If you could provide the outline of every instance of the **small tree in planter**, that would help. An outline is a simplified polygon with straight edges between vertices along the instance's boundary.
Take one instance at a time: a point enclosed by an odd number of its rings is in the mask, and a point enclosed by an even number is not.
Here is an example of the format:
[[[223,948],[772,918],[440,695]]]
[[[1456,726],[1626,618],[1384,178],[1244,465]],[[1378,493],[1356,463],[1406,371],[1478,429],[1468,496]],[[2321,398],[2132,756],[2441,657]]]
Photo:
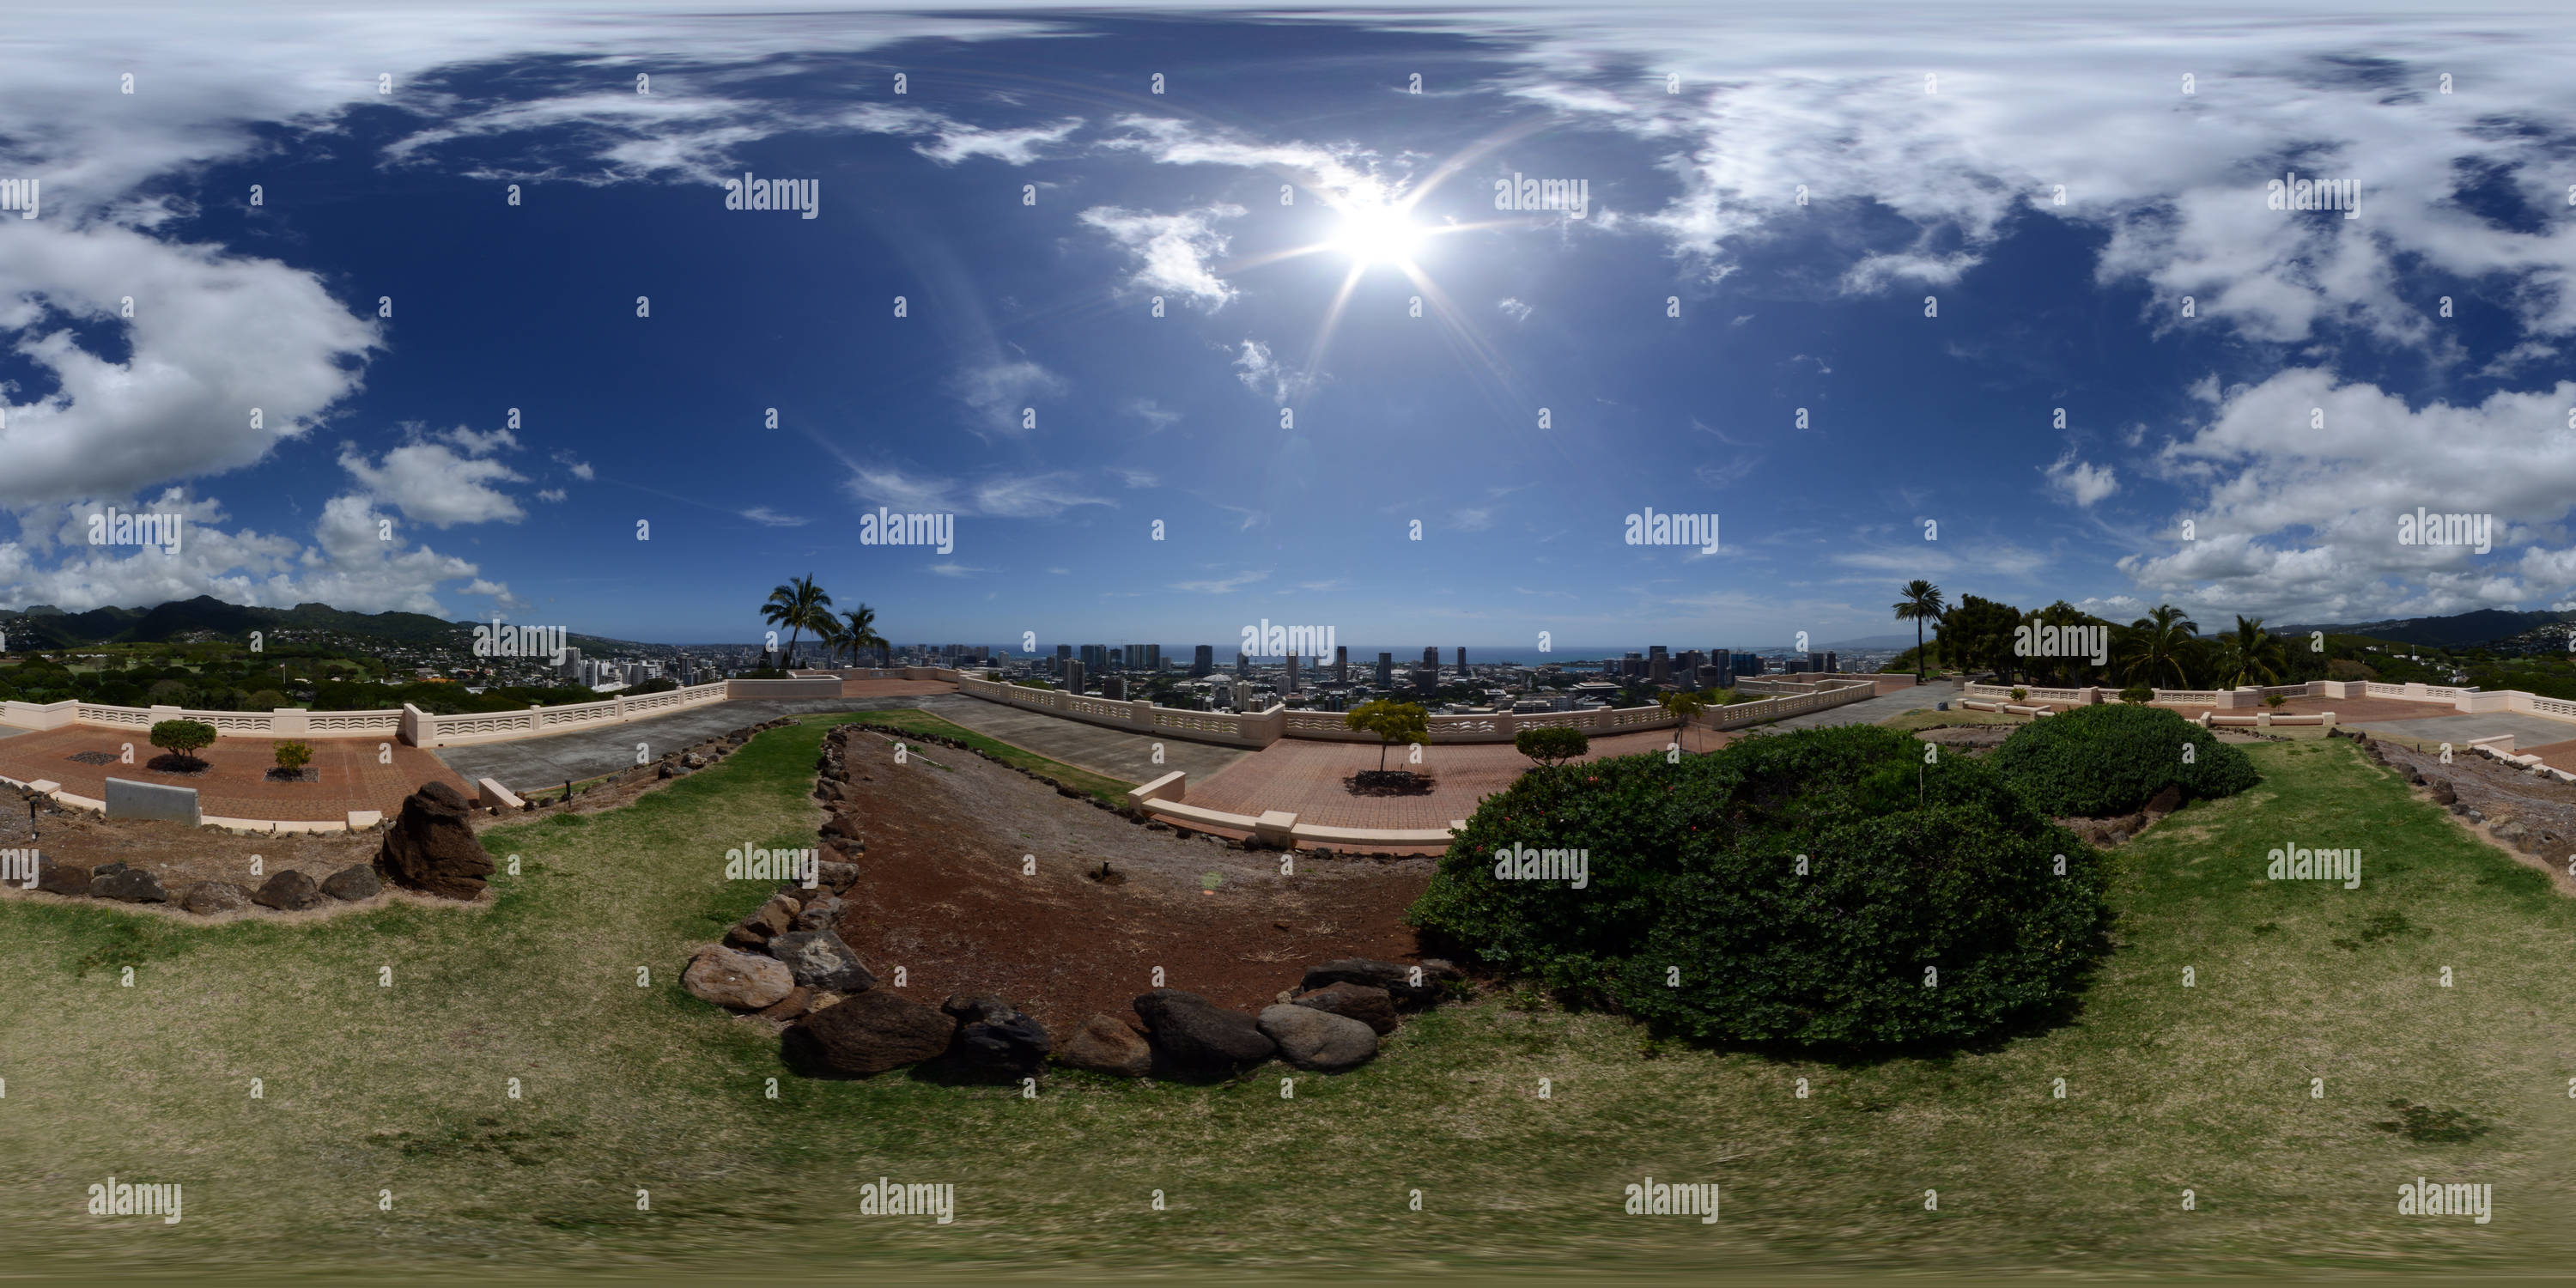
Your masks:
[[[2027,689],[2023,687],[2014,687],[2010,693],[2011,700],[2015,703],[2022,703],[2027,696]]]
[[[2285,695],[2277,693],[2266,694],[2263,700],[2265,706],[2276,710],[2285,704],[2287,700]]]
[[[205,767],[205,762],[194,756],[194,752],[211,746],[217,737],[217,729],[203,722],[176,719],[158,722],[150,728],[149,743],[172,754],[182,771],[193,772]]]
[[[313,750],[308,743],[300,741],[284,741],[275,745],[274,754],[277,765],[287,778],[300,781],[303,771],[313,758]]]
[[[1588,753],[1588,735],[1580,728],[1562,725],[1551,725],[1516,730],[1515,738],[1516,750],[1541,765],[1551,767],[1577,758]]]
[[[2121,691],[2119,700],[2130,705],[2143,705],[2153,701],[2154,689],[2145,683],[2131,685]]]
[[[1678,719],[1677,740],[1688,732],[1694,718],[1706,710],[1708,703],[1699,693],[1688,690],[1679,690],[1658,695],[1657,702],[1667,713]]]
[[[1345,727],[1374,734],[1381,739],[1381,764],[1376,772],[1358,776],[1363,786],[1384,785],[1397,778],[1409,785],[1415,776],[1408,770],[1395,771],[1391,777],[1384,765],[1386,751],[1398,740],[1417,745],[1427,743],[1427,713],[1421,705],[1380,699],[1361,704],[1346,714]]]

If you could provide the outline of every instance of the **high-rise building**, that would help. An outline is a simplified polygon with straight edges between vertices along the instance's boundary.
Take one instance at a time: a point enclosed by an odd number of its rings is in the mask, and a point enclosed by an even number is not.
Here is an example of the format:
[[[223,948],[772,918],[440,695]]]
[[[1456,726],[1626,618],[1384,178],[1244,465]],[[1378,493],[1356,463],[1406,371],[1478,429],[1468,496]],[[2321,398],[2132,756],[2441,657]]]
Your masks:
[[[1100,644],[1085,644],[1080,647],[1080,665],[1086,673],[1097,675],[1107,671],[1107,647]]]
[[[1410,678],[1412,687],[1421,693],[1428,695],[1437,690],[1437,672],[1434,666],[1416,667]]]
[[[1838,655],[1832,651],[1827,651],[1824,656],[1824,670],[1829,673],[1839,672]]]
[[[1064,689],[1078,695],[1085,691],[1086,665],[1080,661],[1060,661]]]
[[[1463,679],[1468,673],[1466,650],[1465,646],[1457,646],[1456,651],[1456,672]]]
[[[1379,653],[1376,669],[1376,684],[1380,689],[1393,688],[1392,663],[1392,653],[1383,651]]]
[[[1423,668],[1437,673],[1438,668],[1438,651],[1435,645],[1424,649],[1422,662]]]
[[[558,668],[565,676],[576,678],[580,675],[581,654],[579,648],[567,647],[562,652]]]
[[[1193,678],[1205,678],[1213,672],[1213,651],[1212,646],[1202,644],[1195,647],[1190,673]]]
[[[1104,678],[1101,683],[1104,697],[1115,700],[1126,700],[1129,692],[1128,682],[1126,676],[1115,675]]]
[[[1056,648],[1055,657],[1056,661],[1055,670],[1058,675],[1064,674],[1065,665],[1072,659],[1072,646],[1068,644],[1058,644]]]
[[[1292,652],[1286,654],[1285,667],[1286,692],[1293,694],[1298,691],[1299,674],[1298,655]]]
[[[1159,673],[1163,670],[1162,656],[1159,644],[1147,644],[1143,646],[1143,670]]]
[[[1245,653],[1238,652],[1235,662],[1235,673],[1238,678],[1248,678],[1249,672],[1249,658]]]
[[[1348,652],[1347,646],[1335,645],[1334,678],[1336,684],[1347,684]]]
[[[1758,676],[1764,673],[1764,661],[1759,655],[1751,653],[1732,653],[1732,670],[1737,677]]]
[[[1659,686],[1670,681],[1670,660],[1659,647],[1647,660],[1648,666],[1647,677],[1650,682]]]
[[[1231,696],[1234,709],[1239,713],[1247,711],[1252,701],[1252,689],[1248,680],[1236,679],[1231,684]]]
[[[1808,671],[1822,671],[1826,669],[1827,655],[1821,651],[1812,651],[1807,654]]]

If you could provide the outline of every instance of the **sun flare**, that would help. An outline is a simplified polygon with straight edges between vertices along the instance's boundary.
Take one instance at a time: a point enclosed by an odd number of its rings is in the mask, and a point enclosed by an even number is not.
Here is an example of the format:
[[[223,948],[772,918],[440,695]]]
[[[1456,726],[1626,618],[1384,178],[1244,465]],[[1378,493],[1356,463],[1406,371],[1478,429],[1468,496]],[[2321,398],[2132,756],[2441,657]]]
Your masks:
[[[1342,222],[1332,238],[1332,245],[1362,264],[1403,264],[1410,261],[1422,237],[1422,230],[1413,223],[1402,209],[1393,206],[1352,207],[1342,212]]]

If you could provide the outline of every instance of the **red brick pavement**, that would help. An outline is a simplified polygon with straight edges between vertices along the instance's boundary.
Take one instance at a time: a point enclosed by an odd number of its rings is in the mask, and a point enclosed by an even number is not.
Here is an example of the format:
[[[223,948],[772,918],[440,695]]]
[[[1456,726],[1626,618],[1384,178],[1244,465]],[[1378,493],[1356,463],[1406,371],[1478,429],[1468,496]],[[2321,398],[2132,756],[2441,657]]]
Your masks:
[[[1423,748],[1423,769],[1434,775],[1437,785],[1427,796],[1355,797],[1342,783],[1347,775],[1379,767],[1379,746],[1285,738],[1230,765],[1202,781],[1188,782],[1183,802],[1225,812],[1256,815],[1268,809],[1297,813],[1301,822],[1329,826],[1393,829],[1442,828],[1471,814],[1483,797],[1503,789],[1533,764],[1509,743],[1431,745]],[[1663,750],[1670,738],[1667,730],[1594,737],[1585,760]],[[1695,751],[1714,750],[1728,738],[1695,730],[1688,745]],[[1403,764],[1407,749],[1400,746],[1386,753],[1390,770]]]
[[[263,775],[275,765],[272,739],[225,737],[198,755],[213,767],[197,775],[168,774],[147,769],[145,764],[162,753],[136,734],[120,730],[76,726],[0,739],[0,774],[22,781],[57,781],[68,794],[102,800],[108,776],[196,788],[201,815],[283,821],[341,821],[350,810],[380,810],[389,820],[409,793],[428,781],[443,781],[471,796],[475,789],[430,752],[389,738],[304,740],[314,749],[315,782],[269,782]],[[131,742],[136,764],[88,765],[69,758],[78,752],[95,751],[117,754]],[[390,747],[391,764],[379,763],[380,747]]]

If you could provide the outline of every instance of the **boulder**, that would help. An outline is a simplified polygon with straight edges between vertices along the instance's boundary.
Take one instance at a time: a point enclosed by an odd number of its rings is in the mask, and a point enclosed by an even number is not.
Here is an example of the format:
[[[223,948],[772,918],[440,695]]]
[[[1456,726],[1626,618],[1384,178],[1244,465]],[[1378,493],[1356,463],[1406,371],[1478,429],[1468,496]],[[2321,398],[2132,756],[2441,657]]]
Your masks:
[[[1152,1072],[1153,1048],[1127,1024],[1106,1013],[1096,1013],[1055,1052],[1055,1059],[1066,1066],[1117,1076],[1142,1078]]]
[[[284,870],[273,874],[251,898],[255,904],[281,911],[300,911],[319,905],[325,898],[311,878],[297,870]]]
[[[781,893],[775,895],[729,930],[723,940],[729,945],[748,950],[765,948],[774,937],[794,929],[801,906],[791,895]]]
[[[1316,1009],[1364,1023],[1380,1036],[1393,1032],[1397,1026],[1397,1015],[1391,996],[1384,988],[1346,983],[1331,984],[1295,998],[1292,1004]]]
[[[813,990],[799,987],[792,990],[787,997],[759,1012],[762,1017],[777,1020],[787,1021],[796,1019],[808,1013],[813,1007],[815,996]]]
[[[955,1064],[979,1074],[1016,1077],[1038,1072],[1051,1048],[1050,1036],[1035,1020],[996,997],[951,996],[940,1009],[961,1021],[948,1054]]]
[[[2430,783],[2432,799],[2437,803],[2447,806],[2457,801],[2457,792],[2452,783],[2445,779],[2435,779]]]
[[[195,915],[212,915],[219,912],[240,910],[248,904],[251,893],[237,885],[223,882],[199,882],[190,887],[180,901],[182,909]]]
[[[358,901],[372,898],[381,893],[382,884],[371,865],[360,864],[348,867],[322,881],[319,888],[326,896],[343,901]]]
[[[860,840],[863,836],[859,820],[854,816],[835,812],[820,829],[820,835],[829,838],[841,838],[852,841]]]
[[[88,893],[91,897],[142,903],[162,903],[168,901],[168,895],[155,875],[150,870],[127,868],[118,863],[115,871],[103,875],[93,874]]]
[[[2151,819],[2160,818],[2180,808],[2184,802],[2182,791],[2178,784],[2169,783],[2154,795],[2144,808],[2145,814]]]
[[[430,782],[408,796],[386,834],[373,867],[394,885],[452,899],[471,899],[481,895],[496,864],[476,837],[470,823],[470,807],[463,796],[445,783]]]
[[[1135,998],[1132,1005],[1148,1027],[1148,1038],[1158,1058],[1157,1064],[1183,1077],[1220,1077],[1270,1058],[1276,1052],[1273,1040],[1262,1034],[1254,1017],[1218,1007],[1200,995],[1165,987]]]
[[[1351,983],[1385,989],[1398,1005],[1407,1009],[1417,1009],[1436,1001],[1440,974],[1433,969],[1388,961],[1355,958],[1332,961],[1307,969],[1299,987],[1300,992],[1315,991],[1334,983]],[[1419,970],[1419,983],[1414,981]]]
[[[87,897],[93,874],[92,869],[84,865],[62,864],[40,859],[37,888],[54,894],[72,897]]]
[[[782,1034],[782,1055],[793,1068],[826,1075],[867,1076],[940,1056],[949,1048],[955,1029],[954,1021],[929,1007],[902,998],[889,991],[871,990],[806,1015]]]
[[[859,870],[855,864],[825,860],[818,864],[818,884],[836,893],[846,893],[858,880]]]
[[[835,929],[843,908],[843,901],[835,896],[825,894],[807,903],[795,918],[794,928],[802,932]]]
[[[1280,1056],[1300,1069],[1335,1072],[1355,1067],[1375,1056],[1379,1037],[1369,1024],[1319,1009],[1290,1004],[1266,1007],[1257,1019],[1258,1031],[1276,1043]]]
[[[773,937],[768,944],[770,955],[790,970],[797,985],[847,994],[863,993],[872,988],[875,979],[845,942],[831,930],[791,932]]]
[[[718,1005],[741,1010],[759,1010],[782,1002],[795,991],[795,982],[787,965],[774,960],[713,945],[702,948],[683,974],[683,986],[693,995]]]

